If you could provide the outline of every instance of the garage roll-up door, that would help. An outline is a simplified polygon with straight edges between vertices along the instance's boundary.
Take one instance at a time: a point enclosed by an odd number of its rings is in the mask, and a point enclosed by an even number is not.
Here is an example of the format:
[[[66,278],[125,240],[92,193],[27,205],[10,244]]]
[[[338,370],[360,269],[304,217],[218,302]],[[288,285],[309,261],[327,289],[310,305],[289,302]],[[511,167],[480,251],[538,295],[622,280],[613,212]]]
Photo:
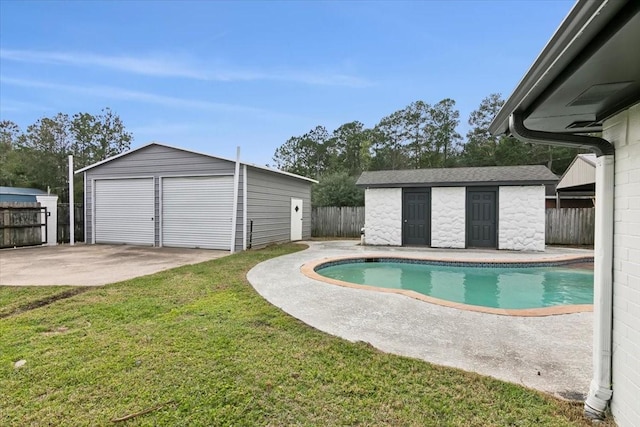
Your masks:
[[[154,229],[155,225],[154,218],[154,185],[153,178],[139,178],[135,179],[108,179],[95,181],[95,243],[119,243],[139,245],[154,245]]]
[[[202,248],[211,249],[230,249],[233,201],[233,176],[218,176],[216,177],[179,177],[162,179],[162,246]]]

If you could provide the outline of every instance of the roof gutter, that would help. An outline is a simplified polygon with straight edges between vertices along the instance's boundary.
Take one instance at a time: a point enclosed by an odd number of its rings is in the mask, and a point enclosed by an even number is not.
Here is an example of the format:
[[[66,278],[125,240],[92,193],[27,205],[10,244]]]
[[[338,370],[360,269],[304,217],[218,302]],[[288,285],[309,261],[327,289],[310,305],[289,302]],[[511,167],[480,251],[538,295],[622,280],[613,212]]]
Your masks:
[[[519,83],[511,96],[507,100],[490,125],[489,130],[491,134],[506,133],[508,127],[509,113],[518,109],[525,110],[529,109],[533,101],[539,97],[545,89],[578,54],[586,46],[590,43],[596,33],[624,6],[625,2],[605,0],[578,0],[525,75]]]
[[[521,112],[513,112],[509,117],[509,132],[518,139],[525,142],[561,146],[584,149],[592,151],[599,157],[605,155],[614,155],[614,146],[602,138],[582,135],[555,133],[528,129],[524,124],[524,118]]]
[[[613,236],[614,214],[614,146],[604,139],[597,137],[555,133],[530,130],[526,128],[522,114],[514,112],[509,116],[509,132],[517,138],[526,142],[587,149],[596,153],[596,199],[594,277],[594,299],[593,374],[588,395],[584,405],[585,415],[593,419],[603,419],[613,392],[611,383],[613,292]]]

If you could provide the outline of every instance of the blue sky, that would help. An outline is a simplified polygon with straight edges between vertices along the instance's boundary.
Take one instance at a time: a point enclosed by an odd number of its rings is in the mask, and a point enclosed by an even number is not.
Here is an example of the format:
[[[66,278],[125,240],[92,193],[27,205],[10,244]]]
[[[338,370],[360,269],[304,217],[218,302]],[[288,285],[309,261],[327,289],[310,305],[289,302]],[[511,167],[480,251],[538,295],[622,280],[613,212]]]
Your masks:
[[[370,127],[383,117],[419,99],[431,104],[448,97],[454,99],[461,116],[458,131],[464,135],[468,131],[467,118],[485,96],[495,92],[508,96],[571,8],[573,1],[537,1],[301,2],[111,1],[1,1],[0,6],[0,119],[16,121],[23,129],[41,117],[64,113],[88,112],[96,115],[105,106],[117,112],[134,136],[133,148],[154,141],[225,157],[235,157],[235,147],[240,145],[244,162],[269,164],[275,149],[292,136],[301,135],[319,124],[330,130],[356,119]]]

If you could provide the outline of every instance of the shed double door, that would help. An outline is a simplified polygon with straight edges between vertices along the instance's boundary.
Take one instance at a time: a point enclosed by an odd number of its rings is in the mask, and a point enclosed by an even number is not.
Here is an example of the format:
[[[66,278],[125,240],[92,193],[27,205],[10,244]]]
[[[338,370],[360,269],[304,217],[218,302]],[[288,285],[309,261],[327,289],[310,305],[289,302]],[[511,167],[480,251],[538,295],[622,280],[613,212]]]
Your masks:
[[[233,176],[197,176],[195,177],[162,177],[162,184],[161,241],[163,246],[229,250],[231,245],[233,204]]]
[[[430,241],[430,222],[431,218],[430,209],[430,192],[428,188],[422,189],[405,189],[403,192],[403,245],[429,245]]]
[[[467,189],[467,247],[480,247],[497,248],[497,189],[471,190]]]

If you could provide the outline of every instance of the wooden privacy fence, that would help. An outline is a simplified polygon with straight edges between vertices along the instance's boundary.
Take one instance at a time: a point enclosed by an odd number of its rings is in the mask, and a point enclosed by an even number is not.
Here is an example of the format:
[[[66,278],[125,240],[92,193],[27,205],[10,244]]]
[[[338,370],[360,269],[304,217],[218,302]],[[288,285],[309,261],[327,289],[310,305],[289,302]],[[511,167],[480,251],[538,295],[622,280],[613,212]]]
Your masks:
[[[364,227],[364,216],[365,208],[362,206],[358,207],[312,207],[312,237],[360,237],[361,227]]]
[[[26,246],[39,245],[44,242],[43,238],[46,234],[47,223],[46,208],[41,207],[39,202],[2,202],[0,205],[0,248],[19,247]]]
[[[59,203],[57,206],[57,239],[59,243],[68,243],[70,240],[69,213],[69,203]],[[74,205],[74,219],[75,225],[74,234],[74,240],[80,242],[84,241],[84,210],[82,202]]]
[[[567,208],[555,209],[546,209],[546,244],[585,245],[594,245],[595,213],[595,208]]]

